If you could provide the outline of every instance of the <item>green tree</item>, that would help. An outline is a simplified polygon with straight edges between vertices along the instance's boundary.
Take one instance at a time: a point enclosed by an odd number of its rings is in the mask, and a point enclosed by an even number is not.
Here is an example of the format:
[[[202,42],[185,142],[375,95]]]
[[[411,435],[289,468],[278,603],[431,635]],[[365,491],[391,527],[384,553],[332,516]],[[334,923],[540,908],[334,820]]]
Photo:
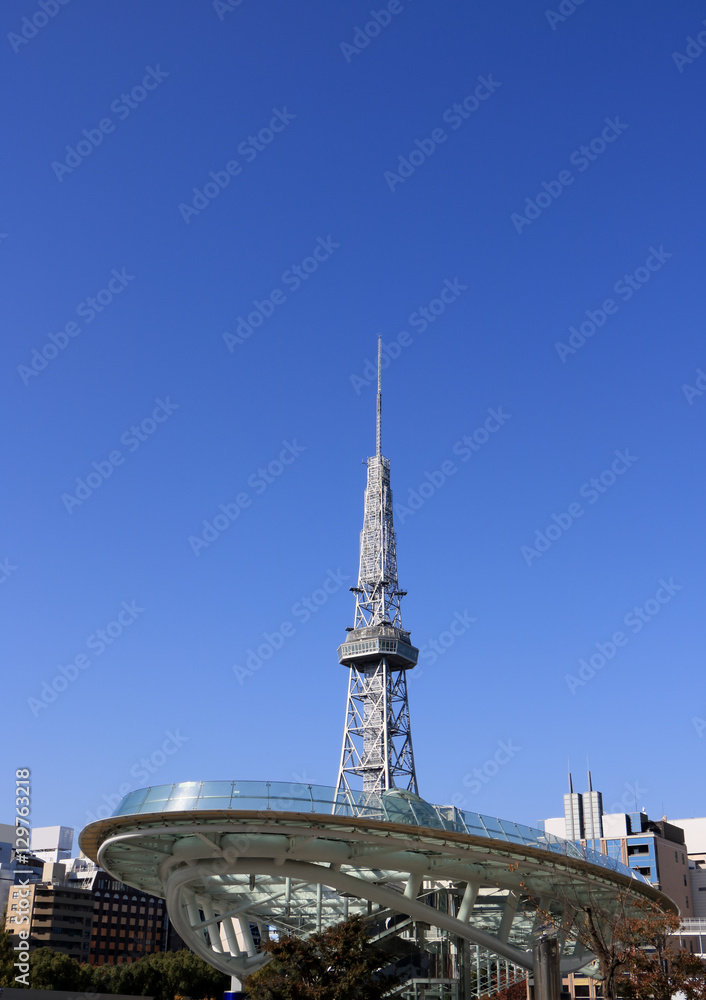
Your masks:
[[[155,997],[155,1000],[173,1000],[177,996],[189,997],[199,1000],[220,997],[229,985],[228,977],[214,969],[199,957],[185,949],[177,952],[159,952],[144,956],[133,963],[122,963],[112,966],[104,965],[93,969],[93,988],[98,992]]]
[[[65,954],[54,951],[48,946],[36,949],[30,949],[30,970],[29,975],[31,987],[35,989],[66,990],[83,992],[91,989],[93,980],[91,967],[87,965],[80,965],[76,960]]]
[[[262,969],[247,978],[246,989],[251,1000],[379,1000],[401,981],[399,976],[382,972],[390,963],[389,957],[369,944],[365,925],[361,918],[355,917],[304,939],[288,937],[266,943],[264,947],[272,956],[272,960]]]
[[[14,968],[14,954],[12,937],[5,928],[6,908],[2,915],[0,927],[0,987],[12,987],[16,985],[14,978],[15,971]]]

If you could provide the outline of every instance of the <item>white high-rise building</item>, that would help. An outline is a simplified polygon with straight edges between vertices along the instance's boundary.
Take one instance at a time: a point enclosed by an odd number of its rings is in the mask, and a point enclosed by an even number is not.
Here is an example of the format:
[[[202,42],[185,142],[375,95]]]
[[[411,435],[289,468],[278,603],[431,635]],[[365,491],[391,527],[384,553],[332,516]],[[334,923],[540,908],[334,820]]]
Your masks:
[[[42,827],[34,828],[31,832],[30,853],[46,862],[57,862],[71,858],[74,835],[74,829],[61,826]]]
[[[573,791],[572,775],[569,772],[569,793],[564,795],[564,812],[565,830],[561,835],[570,840],[579,840],[583,838],[584,821],[583,820],[583,800],[580,794]]]

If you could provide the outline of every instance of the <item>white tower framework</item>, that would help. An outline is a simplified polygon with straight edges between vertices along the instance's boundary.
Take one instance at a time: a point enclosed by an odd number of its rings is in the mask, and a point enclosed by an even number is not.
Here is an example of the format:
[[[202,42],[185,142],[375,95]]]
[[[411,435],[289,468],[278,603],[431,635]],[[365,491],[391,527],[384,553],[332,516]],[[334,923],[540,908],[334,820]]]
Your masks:
[[[389,460],[382,455],[381,428],[381,337],[378,343],[378,376],[376,454],[368,459],[363,528],[361,533],[358,585],[350,589],[356,594],[355,622],[346,641],[338,650],[339,663],[349,667],[348,695],[337,791],[354,790],[362,780],[362,791],[376,793],[395,788],[418,794],[411,733],[406,674],[417,662],[418,650],[411,645],[409,632],[402,628],[400,602],[406,591],[399,590]]]

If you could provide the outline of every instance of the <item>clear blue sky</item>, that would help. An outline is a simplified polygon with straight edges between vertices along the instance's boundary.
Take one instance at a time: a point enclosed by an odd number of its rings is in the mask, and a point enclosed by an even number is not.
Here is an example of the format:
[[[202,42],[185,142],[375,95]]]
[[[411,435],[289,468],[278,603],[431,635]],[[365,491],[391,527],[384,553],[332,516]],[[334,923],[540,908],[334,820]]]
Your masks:
[[[706,813],[699,772],[706,743],[692,719],[706,717],[703,665],[705,420],[704,262],[703,109],[706,57],[686,40],[704,30],[704,4],[587,0],[562,21],[546,16],[547,0],[476,4],[384,3],[220,3],[63,3],[8,0],[2,8],[5,165],[1,214],[4,322],[1,400],[4,432],[1,561],[4,769],[1,820],[12,820],[14,767],[33,768],[34,823],[81,826],[122,787],[207,778],[336,781],[347,681],[335,652],[352,620],[366,458],[374,448],[374,390],[364,373],[380,333],[398,355],[384,373],[384,437],[398,509],[426,481],[417,511],[397,510],[398,548],[404,622],[425,654],[409,689],[420,790],[426,798],[530,823],[560,812],[568,760],[582,774],[587,756],[608,806],[639,788],[639,804],[656,816]],[[260,669],[245,675],[249,653],[288,622],[281,646]],[[624,635],[595,676],[578,668],[617,632]],[[425,644],[470,617],[435,663]],[[198,543],[223,504],[238,518]],[[140,780],[141,759],[158,761],[149,780]],[[302,598],[320,601],[307,622]]]

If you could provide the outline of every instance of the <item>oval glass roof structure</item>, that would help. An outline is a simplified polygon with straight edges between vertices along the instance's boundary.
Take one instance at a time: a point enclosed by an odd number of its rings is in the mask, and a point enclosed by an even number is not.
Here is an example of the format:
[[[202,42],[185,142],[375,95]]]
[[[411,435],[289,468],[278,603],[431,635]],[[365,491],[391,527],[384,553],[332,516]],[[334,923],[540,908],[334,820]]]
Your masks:
[[[602,866],[646,884],[646,879],[635,870],[599,852],[525,825],[447,806],[433,805],[406,791],[392,790],[379,795],[350,790],[337,792],[332,787],[309,784],[246,780],[242,781],[212,781],[165,784],[132,791],[120,802],[113,815],[119,816],[220,809],[284,811],[293,810],[369,819],[466,834],[535,847]]]
[[[463,940],[519,969],[532,968],[532,943],[548,922],[561,929],[562,969],[567,973],[587,966],[593,959],[579,928],[583,906],[642,905],[646,900],[665,910],[675,905],[634,871],[611,858],[531,827],[447,806],[431,805],[408,791],[392,790],[377,794],[336,790],[323,786],[282,782],[212,781],[153,786],[128,793],[110,818],[92,823],[80,834],[81,849],[120,881],[165,898],[171,921],[190,948],[222,971],[242,978],[267,961],[257,942],[273,931],[305,936],[357,914],[377,924],[382,936],[414,923]]]

